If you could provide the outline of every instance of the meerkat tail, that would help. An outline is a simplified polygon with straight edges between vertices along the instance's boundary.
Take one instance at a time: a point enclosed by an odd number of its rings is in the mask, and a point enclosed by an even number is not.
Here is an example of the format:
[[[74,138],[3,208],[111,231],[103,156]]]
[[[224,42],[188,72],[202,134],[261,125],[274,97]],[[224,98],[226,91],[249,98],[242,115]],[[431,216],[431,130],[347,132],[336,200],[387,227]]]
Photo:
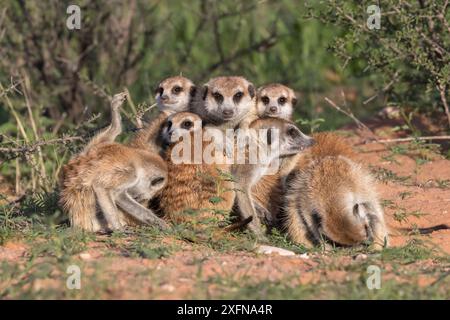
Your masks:
[[[253,216],[250,216],[250,217],[234,223],[230,225],[225,227],[224,230],[229,232],[244,228],[245,227],[253,220]]]
[[[63,190],[60,201],[60,204],[68,215],[71,227],[81,228],[83,230],[95,232],[101,229],[100,223],[96,217],[96,201],[94,191],[90,188],[69,188]]]
[[[122,124],[120,112],[120,108],[127,96],[127,92],[123,92],[115,95],[111,101],[111,124],[102,131],[95,135],[85,147],[82,153],[86,153],[90,149],[95,146],[102,143],[114,142],[116,138],[122,131]]]
[[[429,227],[417,228],[401,228],[395,227],[391,225],[388,225],[389,229],[389,235],[394,236],[400,236],[405,235],[409,233],[417,233],[421,235],[431,234],[432,233],[436,231],[442,230],[446,230],[450,229],[450,226],[446,224],[440,224],[433,226]]]

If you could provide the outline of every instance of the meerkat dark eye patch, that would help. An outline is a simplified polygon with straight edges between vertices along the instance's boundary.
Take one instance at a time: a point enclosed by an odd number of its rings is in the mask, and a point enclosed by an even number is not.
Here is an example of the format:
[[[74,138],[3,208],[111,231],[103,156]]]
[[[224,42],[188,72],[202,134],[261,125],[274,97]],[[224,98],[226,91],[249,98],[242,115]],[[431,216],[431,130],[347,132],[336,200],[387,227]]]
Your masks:
[[[161,87],[157,87],[155,91],[155,95],[156,94],[162,95],[164,91],[165,90]]]
[[[218,92],[214,92],[213,95],[214,98],[218,104],[221,104],[222,103],[224,99],[223,95]]]
[[[172,93],[176,94],[176,95],[182,92],[183,90],[184,89],[180,86],[174,86],[172,89]]]
[[[295,106],[296,105],[298,100],[296,100],[298,99],[294,97],[292,100],[292,106]]]
[[[173,122],[172,124],[172,121],[168,121],[166,125],[167,129],[170,130],[172,126]]]
[[[261,98],[261,102],[262,101],[264,105],[268,105],[270,101],[269,97],[268,96],[264,96]]]
[[[192,86],[190,89],[190,95],[191,97],[195,97],[197,90],[196,86]]]
[[[287,99],[285,97],[281,97],[278,99],[278,103],[281,105],[284,105],[286,103]]]
[[[239,103],[242,98],[244,94],[245,93],[238,91],[240,92],[238,92],[233,96],[233,100],[236,104]]]
[[[299,136],[300,136],[300,132],[299,129],[294,126],[290,126],[287,131],[288,136],[292,137],[290,138],[295,138]]]
[[[151,185],[154,186],[158,185],[164,182],[165,178],[163,177],[158,177],[156,178],[151,181]]]
[[[253,85],[251,84],[249,84],[248,89],[249,94],[252,99],[255,95],[255,89]]]
[[[184,121],[182,124],[182,128],[189,130],[189,129],[193,127],[193,125],[194,125],[192,121],[188,120]]]
[[[202,99],[205,100],[208,94],[208,90],[209,91],[207,86],[205,85],[202,89]]]

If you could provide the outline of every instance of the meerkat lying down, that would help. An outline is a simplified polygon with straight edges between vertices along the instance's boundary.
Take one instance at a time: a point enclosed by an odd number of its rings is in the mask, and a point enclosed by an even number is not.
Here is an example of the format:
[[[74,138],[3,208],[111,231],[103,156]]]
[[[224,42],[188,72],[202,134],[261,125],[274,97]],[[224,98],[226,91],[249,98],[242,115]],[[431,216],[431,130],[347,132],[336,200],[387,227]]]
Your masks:
[[[167,167],[164,161],[157,154],[141,149],[114,143],[115,138],[121,133],[121,121],[119,109],[126,97],[125,93],[113,96],[111,104],[112,121],[110,126],[93,137],[83,151],[72,159],[63,167],[63,177],[60,204],[69,217],[72,227],[96,232],[122,229],[125,225],[138,223],[154,225],[164,229],[168,225],[149,209],[138,203],[153,198],[165,186],[167,178]]]
[[[378,249],[388,245],[388,233],[385,223],[383,210],[379,202],[375,188],[375,181],[367,171],[356,161],[354,152],[344,139],[331,133],[314,134],[315,146],[291,159],[282,170],[282,174],[285,178],[285,199],[284,216],[282,220],[283,226],[293,241],[308,246],[316,245],[325,242],[346,246],[350,246],[373,242],[374,248]]]

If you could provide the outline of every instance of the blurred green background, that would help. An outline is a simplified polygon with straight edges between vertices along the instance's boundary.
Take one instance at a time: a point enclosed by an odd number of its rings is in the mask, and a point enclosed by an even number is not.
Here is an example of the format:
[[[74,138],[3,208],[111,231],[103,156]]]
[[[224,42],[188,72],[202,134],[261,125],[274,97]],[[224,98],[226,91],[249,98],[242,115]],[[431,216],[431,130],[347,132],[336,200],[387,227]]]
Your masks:
[[[280,82],[291,86],[300,97],[295,116],[307,120],[321,118],[325,119],[320,129],[335,129],[349,120],[328,106],[323,98],[327,96],[341,104],[341,90],[345,90],[348,102],[358,116],[365,116],[380,107],[381,101],[376,99],[362,108],[360,102],[373,94],[382,83],[377,84],[369,72],[360,72],[360,67],[354,63],[347,64],[328,49],[334,39],[345,35],[345,30],[312,17],[304,1],[289,0],[281,1],[215,1],[205,0],[183,1],[179,0],[163,1],[3,1],[2,36],[0,81],[5,89],[12,79],[29,81],[30,102],[34,111],[45,116],[39,127],[51,126],[63,116],[67,121],[58,132],[62,132],[73,123],[78,123],[88,118],[87,114],[105,110],[107,105],[96,90],[96,85],[110,94],[128,87],[136,103],[153,102],[153,91],[160,79],[181,73],[200,84],[217,75],[244,75],[258,86],[272,82]],[[81,7],[81,30],[71,30],[66,28],[67,6],[74,3]],[[2,100],[0,106],[0,125],[14,121]],[[326,6],[316,0],[309,5],[314,11]],[[363,15],[365,7],[361,4],[360,9]]]

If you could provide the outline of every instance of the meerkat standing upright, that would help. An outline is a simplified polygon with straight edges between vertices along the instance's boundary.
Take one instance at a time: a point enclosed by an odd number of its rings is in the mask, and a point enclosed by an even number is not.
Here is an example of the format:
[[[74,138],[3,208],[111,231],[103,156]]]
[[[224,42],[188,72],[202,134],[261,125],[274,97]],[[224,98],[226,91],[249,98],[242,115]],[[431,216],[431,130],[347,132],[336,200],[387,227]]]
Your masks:
[[[168,146],[166,153],[166,159],[168,166],[168,182],[160,197],[160,205],[166,217],[173,222],[184,222],[192,218],[185,214],[186,210],[202,211],[197,213],[196,219],[203,219],[211,216],[211,211],[219,211],[230,212],[233,206],[234,200],[234,182],[221,174],[229,172],[229,165],[225,164],[223,153],[215,155],[219,163],[205,163],[203,157],[196,162],[197,151],[203,155],[204,146],[202,122],[200,117],[196,114],[187,112],[181,112],[169,116],[166,123],[163,127],[161,134],[163,140]],[[180,136],[184,139],[179,141]],[[221,201],[212,201],[218,199]]]
[[[294,108],[297,102],[297,98],[294,91],[290,88],[281,84],[273,83],[258,88],[257,95],[257,113],[259,117],[275,117],[282,118],[287,120],[291,120]]]
[[[147,224],[152,224],[166,229],[167,224],[150,210],[142,206],[139,202],[153,197],[165,186],[167,175],[167,167],[165,163],[158,155],[143,149],[134,148],[112,142],[121,132],[121,122],[119,109],[125,98],[125,94],[119,94],[112,99],[111,106],[112,118],[111,125],[95,136],[82,152],[71,160],[63,167],[63,178],[60,203],[64,210],[68,214],[72,227],[79,228],[90,231],[118,230],[131,221]],[[98,216],[97,204],[103,214],[103,219]]]
[[[284,85],[276,83],[272,83],[261,87],[257,89],[256,114],[252,113],[245,121],[246,124],[242,124],[241,127],[246,127],[253,121],[258,118],[275,117],[291,121],[294,108],[297,102],[297,98],[294,91],[290,88]],[[255,199],[261,208],[266,209],[266,213],[270,213],[270,217],[265,217],[267,225],[274,226],[278,225],[278,221],[282,207],[283,191],[281,178],[278,172],[263,176],[258,183],[254,185],[252,192]]]
[[[245,78],[237,76],[230,76],[228,77],[219,77],[211,79],[204,85],[192,106],[191,111],[197,114],[201,117],[205,127],[214,127],[223,130],[237,128],[242,121],[251,113],[256,112],[256,94],[254,85]]]
[[[156,96],[155,97],[160,114],[144,128],[138,132],[129,144],[131,147],[145,148],[162,155],[160,135],[160,131],[162,126],[169,115],[179,112],[188,111],[196,95],[196,87],[190,79],[180,76],[175,76],[163,80],[158,86],[155,92]]]
[[[270,166],[274,165],[274,161],[280,160],[280,158],[292,156],[302,152],[306,148],[313,144],[313,139],[305,135],[292,123],[286,120],[279,118],[267,118],[256,120],[250,124],[250,140],[246,152],[247,159],[250,155],[250,144],[256,143],[259,148],[263,148],[263,152],[258,149],[258,155],[266,154],[269,149],[268,158],[263,162],[259,158],[257,163],[246,163],[233,166],[232,172],[236,179],[236,196],[237,203],[241,216],[245,220],[252,216],[254,218],[249,222],[248,227],[257,237],[263,237],[263,233],[257,212],[255,206],[254,198],[252,194],[252,189],[261,179],[265,175],[269,172]],[[260,141],[255,135],[255,130],[265,130],[267,139],[266,141]]]

